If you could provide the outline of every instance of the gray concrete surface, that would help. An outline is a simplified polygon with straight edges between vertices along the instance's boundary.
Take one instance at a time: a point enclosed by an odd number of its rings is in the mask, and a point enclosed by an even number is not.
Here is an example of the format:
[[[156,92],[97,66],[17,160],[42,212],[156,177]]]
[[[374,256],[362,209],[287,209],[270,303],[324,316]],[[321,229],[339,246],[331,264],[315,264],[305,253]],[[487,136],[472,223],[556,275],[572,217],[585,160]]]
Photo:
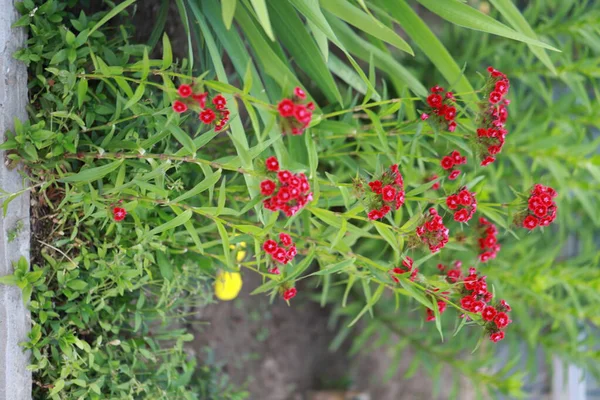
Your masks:
[[[9,287],[0,284],[0,400],[20,400],[31,399],[31,388],[32,382],[31,373],[25,369],[29,362],[29,355],[24,353],[18,343],[26,340],[31,323],[29,314],[23,303],[20,289],[16,287]],[[25,32],[21,29],[12,29],[11,25],[17,20],[18,15],[14,8],[14,0],[0,0],[0,137],[3,143],[5,131],[13,129],[13,118],[26,119],[25,107],[27,103],[27,74],[26,67],[12,58],[12,54],[25,44]],[[22,256],[29,258],[29,195],[25,194],[10,203],[6,217],[0,216],[0,277],[12,273],[12,263]],[[24,181],[18,171],[10,171],[6,168],[4,152],[0,152],[0,188],[11,193],[19,191],[22,187]],[[16,228],[18,221],[22,221],[23,227],[18,236],[9,243],[8,234]]]

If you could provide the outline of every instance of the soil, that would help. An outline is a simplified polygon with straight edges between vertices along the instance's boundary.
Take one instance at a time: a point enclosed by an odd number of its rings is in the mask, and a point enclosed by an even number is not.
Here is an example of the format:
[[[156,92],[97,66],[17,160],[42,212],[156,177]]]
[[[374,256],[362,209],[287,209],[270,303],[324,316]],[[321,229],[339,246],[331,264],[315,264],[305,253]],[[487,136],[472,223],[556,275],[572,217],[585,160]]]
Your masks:
[[[223,363],[233,382],[246,388],[250,392],[252,400],[310,400],[315,398],[310,391],[338,389],[350,389],[364,396],[355,398],[375,400],[434,400],[431,392],[432,384],[428,377],[419,372],[409,379],[402,378],[412,358],[409,352],[397,366],[397,374],[387,383],[381,382],[391,362],[385,350],[376,350],[349,360],[346,347],[332,354],[328,348],[336,333],[336,327],[329,327],[329,310],[300,295],[291,301],[291,307],[278,298],[271,306],[268,296],[260,295],[250,296],[251,290],[261,284],[259,276],[248,273],[244,275],[244,286],[238,298],[230,302],[219,302],[208,306],[199,311],[194,326],[196,340],[191,344],[201,362],[206,353],[202,350],[207,347],[211,349],[216,360]],[[443,393],[440,399],[446,398]]]

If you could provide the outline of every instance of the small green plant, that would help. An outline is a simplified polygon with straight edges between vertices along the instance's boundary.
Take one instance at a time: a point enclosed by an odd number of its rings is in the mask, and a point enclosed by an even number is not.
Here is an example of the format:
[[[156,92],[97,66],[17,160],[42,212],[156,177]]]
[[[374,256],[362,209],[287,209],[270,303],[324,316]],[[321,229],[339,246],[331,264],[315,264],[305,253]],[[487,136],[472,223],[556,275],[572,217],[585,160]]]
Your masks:
[[[24,227],[24,225],[23,221],[19,220],[20,221],[17,221],[14,227],[7,232],[7,238],[9,243],[13,242],[21,233]]]

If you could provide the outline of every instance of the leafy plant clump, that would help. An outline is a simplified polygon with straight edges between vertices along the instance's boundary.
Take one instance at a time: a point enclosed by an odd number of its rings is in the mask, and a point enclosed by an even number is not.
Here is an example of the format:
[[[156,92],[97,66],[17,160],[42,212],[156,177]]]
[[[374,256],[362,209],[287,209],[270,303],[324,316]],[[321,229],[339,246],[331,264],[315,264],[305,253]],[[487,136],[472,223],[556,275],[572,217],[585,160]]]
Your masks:
[[[20,25],[30,28],[29,46],[15,56],[30,65],[30,121],[17,123],[2,148],[10,151],[9,160],[26,164],[35,206],[36,226],[47,233],[30,272],[21,264],[11,281],[24,289],[35,323],[27,348],[33,349],[37,396],[194,398],[194,390],[235,398],[244,394],[207,384],[205,368],[198,372],[182,346],[192,335],[175,327],[190,308],[211,301],[213,277],[236,277],[235,295],[239,290],[240,271],[260,274],[265,282],[253,291],[293,303],[304,288],[296,283],[307,278],[319,284],[321,305],[331,303],[344,324],[332,346],[338,349],[345,338],[354,333],[353,353],[374,343],[391,343],[397,358],[409,345],[416,353],[412,374],[421,366],[437,378],[445,366],[486,392],[521,395],[525,371],[511,372],[521,356],[519,351],[501,367],[494,365],[497,346],[503,342],[516,349],[525,338],[532,348],[538,344],[599,373],[596,353],[580,351],[579,333],[598,323],[592,307],[597,281],[592,268],[597,259],[590,236],[581,239],[586,250],[571,263],[561,258],[560,248],[587,217],[583,230],[592,236],[600,223],[588,204],[598,201],[599,160],[589,154],[599,144],[585,129],[571,128],[573,141],[558,134],[555,123],[566,129],[564,115],[537,100],[551,95],[537,75],[540,67],[557,72],[547,50],[557,49],[539,40],[511,2],[497,0],[492,3],[516,30],[459,1],[418,0],[427,9],[454,24],[521,41],[520,54],[510,54],[515,44],[495,37],[490,47],[523,64],[521,69],[477,48],[475,39],[465,51],[470,63],[465,72],[407,2],[382,0],[352,2],[252,1],[180,0],[176,2],[190,44],[187,60],[174,63],[170,40],[163,35],[161,59],[151,57],[153,46],[130,44],[124,17],[135,0],[128,0],[103,13],[74,15],[60,2],[22,3]],[[565,84],[578,95],[576,79],[565,72]],[[405,28],[411,44],[394,33],[395,23]],[[564,59],[566,72],[584,67]],[[416,53],[411,42],[428,60],[406,58]],[[356,59],[369,63],[368,77]],[[566,48],[580,44],[560,37]],[[568,113],[584,120],[578,107]],[[362,329],[356,323],[368,314]],[[225,52],[232,65],[222,63]]]

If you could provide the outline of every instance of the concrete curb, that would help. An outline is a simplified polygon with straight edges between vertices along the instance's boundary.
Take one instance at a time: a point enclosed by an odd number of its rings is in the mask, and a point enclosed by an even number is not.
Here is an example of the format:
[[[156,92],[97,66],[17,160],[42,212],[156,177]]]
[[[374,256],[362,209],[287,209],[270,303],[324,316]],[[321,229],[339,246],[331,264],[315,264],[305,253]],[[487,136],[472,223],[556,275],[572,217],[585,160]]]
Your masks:
[[[29,354],[23,352],[18,343],[26,340],[31,324],[30,315],[23,303],[20,288],[0,285],[0,400],[24,400],[31,399],[32,376],[26,368],[29,363]],[[5,130],[13,130],[13,118],[26,119],[27,91],[27,71],[25,65],[13,59],[12,54],[25,45],[26,36],[22,29],[11,29],[12,24],[19,18],[14,6],[14,0],[0,0],[0,138],[4,141]],[[0,277],[12,273],[12,263],[24,255],[29,261],[30,239],[29,194],[27,193],[10,203],[5,219],[0,212]],[[0,152],[0,188],[10,193],[18,192],[23,186],[23,179],[18,171],[10,171],[6,168],[4,152]],[[20,220],[23,227],[15,239],[9,242],[8,232],[13,232]]]

